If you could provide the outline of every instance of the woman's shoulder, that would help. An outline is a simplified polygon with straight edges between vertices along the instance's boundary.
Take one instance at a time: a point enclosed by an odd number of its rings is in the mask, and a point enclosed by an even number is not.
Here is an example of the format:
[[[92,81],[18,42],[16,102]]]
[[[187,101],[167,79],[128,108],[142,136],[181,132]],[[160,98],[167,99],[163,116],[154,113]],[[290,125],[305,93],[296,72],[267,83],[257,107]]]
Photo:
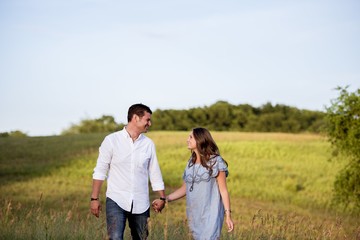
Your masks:
[[[210,165],[212,166],[214,173],[215,176],[217,176],[219,171],[224,171],[226,174],[227,177],[228,173],[228,168],[227,164],[223,158],[219,155],[215,155],[211,158],[211,162]]]
[[[211,165],[215,164],[224,163],[224,159],[220,156],[222,155],[211,155],[209,161],[209,162]]]

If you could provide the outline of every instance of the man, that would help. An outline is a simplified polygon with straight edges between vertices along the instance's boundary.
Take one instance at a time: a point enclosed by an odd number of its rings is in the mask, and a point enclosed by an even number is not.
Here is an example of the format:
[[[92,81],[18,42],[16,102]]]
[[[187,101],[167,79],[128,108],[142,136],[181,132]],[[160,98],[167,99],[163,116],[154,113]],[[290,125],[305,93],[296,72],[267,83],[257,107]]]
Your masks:
[[[109,239],[123,239],[127,219],[131,230],[132,239],[146,239],[148,235],[148,227],[147,222],[150,215],[149,191],[148,187],[149,179],[153,190],[158,192],[160,197],[163,201],[156,211],[157,212],[161,211],[165,204],[165,199],[164,184],[157,158],[154,144],[152,140],[142,133],[146,133],[151,125],[151,116],[152,112],[148,106],[141,104],[135,104],[129,107],[127,119],[128,123],[123,130],[110,134],[104,139],[99,149],[99,154],[93,176],[93,182],[91,198],[91,211],[94,216],[99,217],[101,206],[99,196],[103,181],[107,178],[106,205],[106,212],[107,230]]]

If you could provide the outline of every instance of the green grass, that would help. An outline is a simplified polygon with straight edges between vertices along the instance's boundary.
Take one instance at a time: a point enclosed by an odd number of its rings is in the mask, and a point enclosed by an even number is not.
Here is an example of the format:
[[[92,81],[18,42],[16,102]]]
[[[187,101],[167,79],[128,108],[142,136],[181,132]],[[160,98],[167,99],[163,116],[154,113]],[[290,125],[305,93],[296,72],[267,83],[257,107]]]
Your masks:
[[[303,134],[249,133],[213,132],[213,134],[223,156],[229,164],[228,186],[231,198],[235,231],[229,235],[224,229],[222,239],[358,239],[360,235],[360,222],[358,214],[351,214],[331,205],[332,188],[335,177],[344,162],[331,160],[331,151],[329,143],[320,135]],[[96,162],[98,148],[105,134],[91,134],[90,135],[45,137],[37,138],[0,138],[0,177],[1,183],[0,210],[0,239],[106,239],[106,226],[104,212],[98,220],[89,213],[89,199],[92,181],[92,172]],[[156,144],[159,161],[168,193],[181,185],[183,172],[190,154],[186,147],[187,132],[149,132],[148,136],[152,138]],[[191,239],[186,225],[185,199],[169,203],[161,214],[151,213],[150,226],[150,239]],[[103,205],[105,187],[101,194]],[[151,199],[158,197],[151,192]],[[125,234],[129,239],[129,230]]]

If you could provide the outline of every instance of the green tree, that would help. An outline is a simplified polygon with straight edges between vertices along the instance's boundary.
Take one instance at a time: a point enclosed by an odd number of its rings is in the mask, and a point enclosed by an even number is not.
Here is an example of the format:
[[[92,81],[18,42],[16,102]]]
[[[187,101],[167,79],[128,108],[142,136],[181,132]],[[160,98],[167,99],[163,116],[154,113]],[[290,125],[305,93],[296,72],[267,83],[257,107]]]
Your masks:
[[[19,130],[14,130],[16,131],[6,132],[2,132],[0,133],[0,137],[27,137],[27,134]]]
[[[115,121],[114,117],[106,115],[103,115],[103,116],[97,119],[86,119],[81,121],[78,125],[75,124],[61,133],[64,135],[71,134],[92,133],[102,133],[113,132],[119,130],[123,127],[123,124],[117,124]]]
[[[209,120],[208,122],[209,116],[206,110],[198,107],[199,108],[193,108],[188,111],[188,115],[190,120],[190,125],[193,127],[202,126],[207,127],[209,124]]]
[[[163,110],[157,109],[159,110],[154,111],[152,117],[152,125],[151,130],[174,130],[174,123],[173,114],[171,114],[171,110]]]
[[[223,131],[228,130],[231,125],[231,122],[233,118],[232,107],[233,109],[232,105],[224,101],[219,101],[207,108],[209,117],[209,123],[207,124],[210,129],[218,131]]]
[[[345,168],[340,171],[334,183],[334,197],[335,203],[339,203],[356,211],[360,211],[360,89],[358,89],[354,92],[349,92],[347,88],[337,87],[339,94],[338,98],[331,101],[331,106],[326,108],[327,110],[327,132],[335,154],[343,154],[349,161]]]

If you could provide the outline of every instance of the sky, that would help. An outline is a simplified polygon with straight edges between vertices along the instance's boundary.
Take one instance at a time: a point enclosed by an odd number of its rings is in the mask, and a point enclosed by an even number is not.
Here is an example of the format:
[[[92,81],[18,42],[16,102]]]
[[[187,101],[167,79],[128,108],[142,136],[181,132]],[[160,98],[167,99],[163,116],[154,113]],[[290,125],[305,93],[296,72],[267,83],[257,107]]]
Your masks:
[[[118,123],[126,123],[127,110],[133,103],[144,103],[152,109],[186,109],[209,106],[220,100],[236,105],[247,103],[257,108],[267,103],[287,105],[301,109],[322,111],[339,95],[335,88],[349,86],[349,92],[360,88],[360,0],[341,0],[261,1],[225,0],[221,1],[207,0],[136,1],[108,0],[1,0],[0,8],[0,132],[21,131],[31,136],[41,136],[56,135],[82,120],[99,118],[104,115],[112,115]]]

